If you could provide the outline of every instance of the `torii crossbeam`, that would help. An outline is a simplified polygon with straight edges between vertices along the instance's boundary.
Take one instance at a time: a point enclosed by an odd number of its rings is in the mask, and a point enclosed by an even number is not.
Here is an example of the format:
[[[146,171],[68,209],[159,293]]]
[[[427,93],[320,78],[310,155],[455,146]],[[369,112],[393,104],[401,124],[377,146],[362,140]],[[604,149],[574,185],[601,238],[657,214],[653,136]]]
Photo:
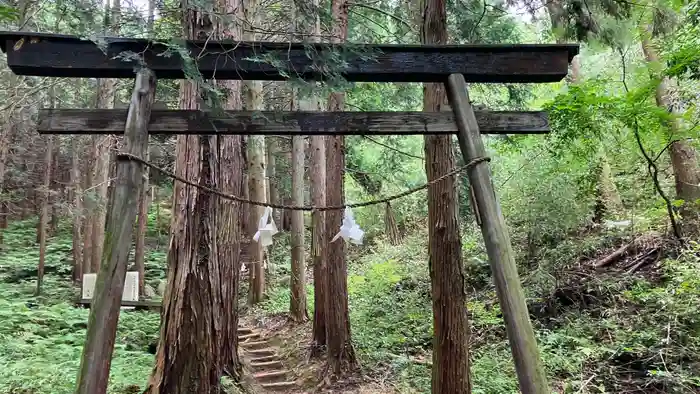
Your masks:
[[[201,41],[187,40],[185,45],[203,78],[247,80],[288,80],[290,76],[306,79],[324,79],[330,74],[340,74],[349,82],[445,82],[450,74],[463,74],[468,82],[535,83],[559,81],[566,76],[569,63],[578,52],[578,45],[545,44],[519,45],[445,45],[441,46],[304,43],[221,41]],[[185,79],[183,58],[168,45],[143,39],[108,37],[97,38],[95,42],[68,35],[15,32],[0,32],[0,49],[8,54],[8,64],[12,71],[19,75],[54,77],[134,78],[134,66],[150,68],[159,79]],[[339,64],[326,64],[332,53],[341,53],[343,67]],[[274,62],[261,61],[272,57]]]

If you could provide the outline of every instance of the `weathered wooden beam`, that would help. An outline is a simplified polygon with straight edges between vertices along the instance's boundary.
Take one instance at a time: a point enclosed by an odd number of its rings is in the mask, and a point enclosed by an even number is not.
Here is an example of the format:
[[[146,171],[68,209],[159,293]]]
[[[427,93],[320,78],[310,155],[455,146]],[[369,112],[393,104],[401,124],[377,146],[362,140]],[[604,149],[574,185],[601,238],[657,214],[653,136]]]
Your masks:
[[[571,60],[578,53],[579,45],[559,44],[487,45],[445,45],[441,46],[308,43],[209,41],[185,41],[186,51],[195,62],[203,78],[247,80],[285,80],[291,77],[300,77],[306,79],[326,79],[340,74],[350,82],[444,82],[451,73],[462,73],[469,82],[556,82],[565,77]],[[133,78],[135,66],[144,65],[153,70],[160,79],[185,79],[184,60],[171,46],[142,39],[112,38],[97,38],[95,42],[74,36],[21,32],[0,32],[0,46],[7,55],[9,68],[18,75],[61,77]]]
[[[162,308],[162,302],[158,301],[132,301],[122,300],[120,305],[123,307],[133,307],[137,310],[157,310]],[[90,308],[93,302],[93,299],[80,299],[77,304]]]
[[[133,230],[138,207],[138,200],[143,185],[142,178],[144,171],[143,165],[132,160],[121,160],[117,162],[116,183],[109,206],[105,230],[105,242],[100,271],[97,276],[97,280],[88,322],[86,341],[83,350],[77,384],[76,394],[106,394],[119,316]],[[126,121],[124,134],[125,152],[140,157],[145,157],[148,138],[147,126],[155,93],[156,77],[147,69],[141,69],[136,76],[136,80]]]
[[[325,135],[335,134],[358,135],[456,134],[457,129],[452,112],[429,113],[421,112],[281,112],[261,111],[255,112],[229,111],[217,116],[207,112],[194,110],[153,110],[148,128],[149,134],[201,134],[205,135],[228,134],[298,135],[302,134]],[[42,109],[39,114],[38,131],[43,134],[123,134],[127,110],[93,109],[89,110],[75,109]],[[540,134],[550,132],[547,112],[502,112],[480,111],[475,113],[481,132],[485,134]]]
[[[498,298],[506,326],[506,330],[514,359],[521,392],[525,394],[546,394],[550,393],[527,308],[510,240],[500,206],[494,190],[489,165],[485,160],[466,170],[478,212],[482,231]],[[474,112],[470,103],[465,79],[459,74],[449,76],[447,84],[448,95],[459,129],[458,138],[465,164],[487,156]]]

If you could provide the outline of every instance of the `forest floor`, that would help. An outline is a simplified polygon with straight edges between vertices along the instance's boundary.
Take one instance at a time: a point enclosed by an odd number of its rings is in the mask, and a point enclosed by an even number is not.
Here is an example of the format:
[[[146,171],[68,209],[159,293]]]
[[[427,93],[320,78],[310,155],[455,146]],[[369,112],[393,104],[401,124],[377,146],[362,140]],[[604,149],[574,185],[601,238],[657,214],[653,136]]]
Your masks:
[[[521,264],[530,313],[551,383],[558,393],[700,393],[700,245],[679,249],[655,233],[596,232],[576,235],[544,248]],[[429,393],[432,328],[430,289],[424,245],[425,233],[409,235],[401,246],[390,246],[377,238],[364,248],[350,248],[348,286],[353,343],[362,371],[325,388],[325,392],[364,394]],[[74,307],[79,292],[70,281],[71,243],[70,228],[61,229],[49,240],[44,293],[35,296],[37,251],[34,221],[14,222],[4,234],[4,245],[0,255],[0,394],[72,394],[84,339],[88,310]],[[288,322],[289,291],[284,280],[289,270],[284,234],[271,251],[271,284],[266,301],[252,308],[243,307],[241,326],[250,330],[241,332],[246,381],[262,393],[251,376],[258,372],[284,371],[275,381],[296,383],[278,392],[313,393],[326,375],[323,360],[309,360],[311,322],[297,324]],[[465,240],[465,261],[468,281],[474,394],[517,393],[517,383],[499,309],[483,252],[470,247],[470,239]],[[126,311],[121,315],[110,381],[110,393],[137,393],[145,385],[153,365],[153,345],[158,339],[159,314],[145,311]],[[147,281],[154,287],[164,276],[166,240],[151,236],[147,258]],[[272,348],[276,357],[264,361],[246,351]],[[313,287],[308,286],[309,316],[313,309]]]

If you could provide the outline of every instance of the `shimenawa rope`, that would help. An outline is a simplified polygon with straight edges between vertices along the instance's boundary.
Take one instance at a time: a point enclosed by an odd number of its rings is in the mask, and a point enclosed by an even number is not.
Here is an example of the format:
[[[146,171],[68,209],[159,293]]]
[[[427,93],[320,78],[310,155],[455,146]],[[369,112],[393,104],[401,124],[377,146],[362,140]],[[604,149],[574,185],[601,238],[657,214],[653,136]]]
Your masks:
[[[342,210],[348,207],[353,208],[364,207],[387,203],[425,189],[447,178],[483,162],[491,161],[489,157],[479,157],[474,159],[468,163],[453,170],[437,178],[418,187],[412,188],[398,194],[383,198],[364,202],[331,206],[324,206],[320,207],[312,206],[296,206],[254,201],[229,194],[189,181],[173,173],[159,167],[143,159],[125,152],[121,152],[117,154],[117,160],[125,160],[137,162],[157,171],[164,175],[190,186],[225,199],[258,206],[269,207],[276,209],[307,211],[323,211]]]

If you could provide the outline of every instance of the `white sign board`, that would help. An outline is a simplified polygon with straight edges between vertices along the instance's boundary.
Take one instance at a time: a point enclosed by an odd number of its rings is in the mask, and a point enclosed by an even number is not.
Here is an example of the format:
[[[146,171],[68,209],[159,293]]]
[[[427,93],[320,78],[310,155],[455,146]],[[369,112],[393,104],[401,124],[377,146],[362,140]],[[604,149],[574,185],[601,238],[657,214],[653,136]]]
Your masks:
[[[139,301],[138,280],[138,272],[136,271],[126,273],[125,283],[122,295],[122,301]],[[93,273],[83,274],[82,289],[82,299],[92,299],[94,294],[97,274]]]

